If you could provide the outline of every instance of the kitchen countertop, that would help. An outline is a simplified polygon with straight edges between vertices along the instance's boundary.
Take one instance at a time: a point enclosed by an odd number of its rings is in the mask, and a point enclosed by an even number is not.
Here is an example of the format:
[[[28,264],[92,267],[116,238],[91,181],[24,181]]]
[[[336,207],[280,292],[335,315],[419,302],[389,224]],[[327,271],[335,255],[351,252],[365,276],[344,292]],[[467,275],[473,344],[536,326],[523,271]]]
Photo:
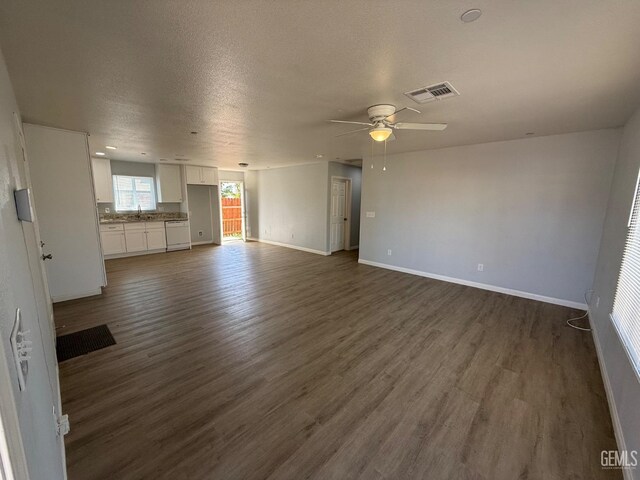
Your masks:
[[[186,213],[178,212],[159,212],[155,213],[143,213],[139,215],[135,213],[120,214],[120,213],[99,214],[99,223],[102,224],[128,223],[161,221],[174,220],[188,220],[188,216]]]

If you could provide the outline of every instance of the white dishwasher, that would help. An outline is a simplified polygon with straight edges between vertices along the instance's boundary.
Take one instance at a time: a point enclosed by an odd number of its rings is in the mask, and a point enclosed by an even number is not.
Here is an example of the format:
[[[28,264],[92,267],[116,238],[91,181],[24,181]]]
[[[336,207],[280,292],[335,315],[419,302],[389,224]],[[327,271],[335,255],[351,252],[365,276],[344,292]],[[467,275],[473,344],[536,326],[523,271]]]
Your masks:
[[[188,220],[172,220],[168,221],[165,221],[166,231],[166,237],[167,251],[187,249],[191,249],[191,242],[190,225]]]

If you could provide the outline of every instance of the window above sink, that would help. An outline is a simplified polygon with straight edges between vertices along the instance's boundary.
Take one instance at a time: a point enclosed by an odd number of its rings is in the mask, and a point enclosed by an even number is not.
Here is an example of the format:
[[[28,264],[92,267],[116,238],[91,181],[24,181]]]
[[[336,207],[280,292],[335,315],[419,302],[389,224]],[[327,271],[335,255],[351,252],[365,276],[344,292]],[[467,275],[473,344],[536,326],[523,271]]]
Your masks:
[[[154,184],[154,178],[152,177],[113,175],[113,183],[115,206],[116,212],[134,212],[139,208],[143,211],[156,211],[156,200]]]

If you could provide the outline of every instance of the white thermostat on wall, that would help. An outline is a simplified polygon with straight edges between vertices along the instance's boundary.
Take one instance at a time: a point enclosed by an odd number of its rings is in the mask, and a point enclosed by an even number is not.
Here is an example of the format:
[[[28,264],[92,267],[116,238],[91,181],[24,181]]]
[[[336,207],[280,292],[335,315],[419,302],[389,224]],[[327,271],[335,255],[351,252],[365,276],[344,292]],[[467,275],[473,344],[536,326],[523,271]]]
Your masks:
[[[18,219],[22,221],[31,222],[33,221],[33,216],[31,196],[29,189],[22,189],[14,191],[14,195],[16,204]]]

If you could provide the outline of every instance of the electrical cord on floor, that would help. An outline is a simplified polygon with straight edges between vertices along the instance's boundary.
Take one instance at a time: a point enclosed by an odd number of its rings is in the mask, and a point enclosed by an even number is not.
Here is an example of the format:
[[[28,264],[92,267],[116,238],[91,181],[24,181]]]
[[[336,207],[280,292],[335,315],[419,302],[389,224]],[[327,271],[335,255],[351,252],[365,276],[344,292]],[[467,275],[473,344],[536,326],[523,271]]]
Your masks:
[[[587,328],[578,326],[573,324],[572,322],[586,318],[588,318],[589,313],[589,309],[591,297],[595,291],[592,290],[587,290],[584,295],[585,301],[587,305],[587,310],[582,316],[571,318],[566,321],[567,325],[577,330],[590,332],[592,328]],[[591,296],[587,299],[588,294]]]

